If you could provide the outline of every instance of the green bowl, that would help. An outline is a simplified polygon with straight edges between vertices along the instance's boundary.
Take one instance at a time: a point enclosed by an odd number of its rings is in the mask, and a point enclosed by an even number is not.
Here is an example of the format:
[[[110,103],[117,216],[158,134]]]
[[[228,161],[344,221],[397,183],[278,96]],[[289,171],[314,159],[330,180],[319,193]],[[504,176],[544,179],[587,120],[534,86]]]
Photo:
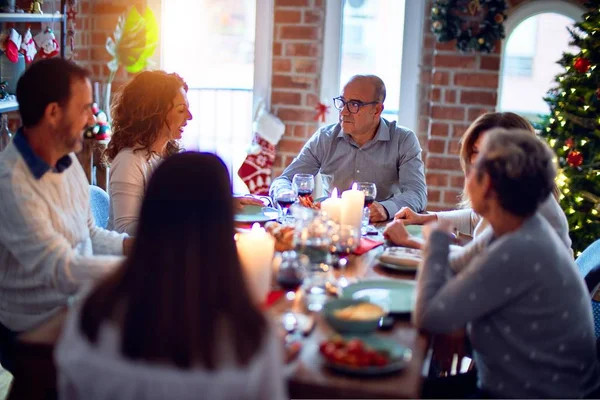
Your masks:
[[[351,320],[341,319],[335,316],[334,311],[350,306],[369,302],[365,300],[355,299],[336,299],[328,301],[323,307],[323,314],[326,320],[333,329],[340,333],[369,333],[378,329],[380,318],[376,318],[371,320]]]

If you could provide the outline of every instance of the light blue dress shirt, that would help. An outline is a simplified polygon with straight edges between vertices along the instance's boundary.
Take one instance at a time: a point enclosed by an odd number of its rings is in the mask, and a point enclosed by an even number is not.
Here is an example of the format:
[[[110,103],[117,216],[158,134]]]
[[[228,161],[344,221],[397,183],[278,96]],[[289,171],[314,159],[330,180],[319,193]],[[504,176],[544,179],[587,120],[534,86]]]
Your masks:
[[[414,133],[406,128],[397,126],[395,121],[390,122],[382,118],[375,136],[361,147],[348,135],[343,133],[339,124],[333,124],[320,128],[303,147],[299,154],[285,170],[282,175],[273,181],[270,190],[271,198],[281,188],[290,187],[293,176],[300,173],[317,175],[320,171],[324,190],[328,196],[335,187],[341,192],[350,188],[353,182],[374,182],[377,187],[376,200],[386,208],[390,219],[402,207],[406,206],[418,212],[424,210],[426,206],[427,193],[420,145]]]

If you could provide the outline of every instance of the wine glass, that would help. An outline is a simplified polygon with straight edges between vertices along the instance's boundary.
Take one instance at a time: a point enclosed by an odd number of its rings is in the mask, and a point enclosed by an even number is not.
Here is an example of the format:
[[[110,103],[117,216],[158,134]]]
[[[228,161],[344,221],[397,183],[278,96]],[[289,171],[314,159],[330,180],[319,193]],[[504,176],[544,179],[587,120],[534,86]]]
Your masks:
[[[364,236],[367,232],[367,228],[369,223],[370,216],[370,212],[369,207],[375,200],[377,193],[377,189],[375,184],[370,182],[357,182],[357,189],[362,191],[365,195],[363,214],[362,221],[362,227],[361,232]]]
[[[305,261],[300,257],[296,251],[291,250],[282,252],[282,259],[276,277],[276,281],[279,286],[286,291],[286,298],[290,303],[286,311],[281,314],[281,322],[287,333],[294,333],[298,327],[298,321],[296,316],[292,310],[292,303],[295,298],[295,293],[302,284],[306,276],[306,272]]]
[[[299,197],[303,198],[307,198],[311,197],[314,190],[315,185],[314,176],[311,174],[295,174],[292,181],[292,186],[296,191]]]
[[[280,210],[280,217],[281,223],[285,223],[289,208],[298,200],[298,194],[296,190],[292,187],[291,189],[287,188],[281,190],[277,192],[275,200],[279,206]]]
[[[354,226],[348,225],[337,225],[334,229],[331,235],[331,240],[330,251],[333,257],[333,265],[337,265],[340,270],[340,275],[337,281],[337,286],[342,289],[348,285],[348,281],[344,274],[344,269],[348,262],[347,257],[359,246],[360,240],[360,232]]]

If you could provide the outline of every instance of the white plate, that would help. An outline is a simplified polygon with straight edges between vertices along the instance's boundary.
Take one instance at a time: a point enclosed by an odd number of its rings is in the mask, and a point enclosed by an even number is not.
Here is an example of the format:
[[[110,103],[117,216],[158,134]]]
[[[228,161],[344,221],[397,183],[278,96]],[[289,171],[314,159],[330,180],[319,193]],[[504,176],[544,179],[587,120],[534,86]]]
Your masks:
[[[260,222],[265,222],[277,219],[278,215],[278,211],[274,208],[251,205],[246,205],[239,211],[235,214],[234,219],[237,222],[247,223]]]

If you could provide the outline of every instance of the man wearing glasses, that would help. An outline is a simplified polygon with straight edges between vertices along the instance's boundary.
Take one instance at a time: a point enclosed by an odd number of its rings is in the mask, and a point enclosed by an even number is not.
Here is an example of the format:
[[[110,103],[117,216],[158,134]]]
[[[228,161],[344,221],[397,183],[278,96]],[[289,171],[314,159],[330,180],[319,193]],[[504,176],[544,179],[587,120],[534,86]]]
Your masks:
[[[377,199],[370,207],[370,218],[373,223],[390,219],[402,207],[409,207],[413,210],[425,210],[427,193],[420,145],[414,133],[406,128],[397,126],[395,121],[391,122],[381,118],[386,94],[385,85],[379,77],[372,75],[355,75],[344,87],[341,96],[334,99],[334,105],[339,111],[339,122],[319,129],[306,143],[299,154],[285,170],[282,175],[273,181],[270,190],[272,198],[279,190],[291,187],[291,179],[296,174],[314,174],[321,173],[324,191],[329,195],[335,187],[340,191],[349,189],[353,182],[374,182],[377,187]]]

